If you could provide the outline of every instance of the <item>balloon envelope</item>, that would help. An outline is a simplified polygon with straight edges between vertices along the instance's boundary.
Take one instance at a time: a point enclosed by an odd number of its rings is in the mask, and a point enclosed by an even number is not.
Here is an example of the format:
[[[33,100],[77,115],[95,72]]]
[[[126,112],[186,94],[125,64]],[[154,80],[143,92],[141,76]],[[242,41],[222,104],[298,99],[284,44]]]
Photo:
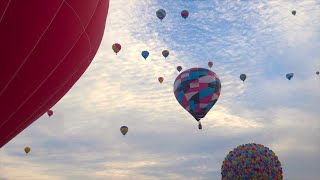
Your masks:
[[[118,43],[116,43],[112,45],[112,47],[113,51],[117,54],[121,49],[121,45]]]
[[[182,69],[182,67],[181,66],[177,66],[177,70],[180,72]]]
[[[104,32],[105,24],[110,0],[71,1],[57,0],[48,1],[40,0],[33,0],[31,1],[0,1],[0,47],[1,51],[0,56],[0,148],[8,142],[51,108],[65,95],[85,71],[90,64],[98,49]]]
[[[296,15],[296,11],[294,9],[292,12],[293,15]]]
[[[189,16],[189,12],[187,10],[183,10],[181,13],[181,16],[185,19]]]
[[[121,132],[124,136],[128,131],[128,127],[126,126],[122,126],[120,129]]]
[[[164,80],[164,78],[163,77],[159,77],[158,80],[161,84]]]
[[[213,72],[207,69],[201,68],[193,68],[185,71],[178,75],[179,76],[175,79],[174,86],[174,93],[177,100],[184,109],[186,110],[198,121],[206,115],[210,109],[214,106],[218,99],[220,95],[221,89],[221,85],[220,80],[217,75]]]
[[[290,79],[295,75],[292,73],[290,73],[286,75],[286,77],[288,80],[292,80]]]
[[[25,147],[25,149],[24,150],[27,155],[31,150],[31,148],[29,147]]]
[[[245,75],[247,74],[242,74],[241,73],[240,78],[243,82],[245,81],[247,76]]]
[[[147,51],[143,51],[141,54],[144,59],[146,60],[149,55],[149,52]]]
[[[164,19],[165,15],[166,17],[166,13],[163,9],[159,9],[158,11],[157,9],[156,15],[160,20]]]
[[[162,54],[165,58],[168,57],[169,53],[169,51],[168,50],[164,50],[162,53]]]
[[[282,170],[281,164],[274,152],[267,147],[260,144],[251,143],[251,144],[240,145],[228,154],[225,158],[222,165],[221,170],[222,180],[237,179],[258,179],[264,179],[281,180],[283,179]]]
[[[211,68],[213,66],[213,62],[208,62],[208,66]]]
[[[53,111],[52,110],[48,110],[47,113],[49,117],[53,115]]]
[[[318,70],[316,73],[318,76],[320,73]]]

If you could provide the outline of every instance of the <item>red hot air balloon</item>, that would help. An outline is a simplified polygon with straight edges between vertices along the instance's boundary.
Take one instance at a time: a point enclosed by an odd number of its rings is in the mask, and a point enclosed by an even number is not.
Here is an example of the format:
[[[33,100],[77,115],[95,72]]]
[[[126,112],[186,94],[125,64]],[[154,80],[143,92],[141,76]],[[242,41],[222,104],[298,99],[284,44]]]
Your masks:
[[[90,64],[96,53],[100,45],[105,28],[105,24],[109,6],[109,0],[94,0],[86,1],[64,0],[54,0],[46,1],[42,0],[22,1],[11,1],[0,1],[0,85],[0,148],[8,142],[51,108],[68,92],[85,71]]]
[[[211,68],[213,66],[213,62],[208,62],[208,66]]]
[[[52,110],[48,110],[47,113],[49,117],[53,115],[53,111]]]

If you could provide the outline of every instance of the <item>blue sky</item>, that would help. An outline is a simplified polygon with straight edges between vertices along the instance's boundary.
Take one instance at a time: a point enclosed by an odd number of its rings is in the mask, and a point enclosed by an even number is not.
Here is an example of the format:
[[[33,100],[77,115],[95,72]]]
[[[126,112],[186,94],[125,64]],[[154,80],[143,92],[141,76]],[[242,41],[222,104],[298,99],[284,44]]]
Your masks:
[[[110,7],[103,40],[94,60],[83,76],[61,101],[52,108],[54,115],[50,118],[45,114],[0,150],[0,179],[30,179],[34,180],[95,179],[221,179],[220,170],[222,162],[227,153],[239,145],[252,142],[263,144],[274,151],[282,164],[285,179],[296,180],[319,180],[320,142],[319,102],[320,98],[320,76],[316,76],[315,72],[320,69],[320,2],[316,0],[293,1],[277,0],[273,1],[215,0],[177,0],[173,1],[135,0],[111,0]],[[222,93],[217,103],[202,121],[203,130],[199,131],[196,122],[177,102],[173,93],[173,83],[177,75],[176,66],[181,65],[184,70],[195,67],[207,67],[207,61],[214,61],[213,71],[220,77],[222,84]],[[168,14],[162,22],[156,17],[155,12],[162,7]],[[110,46],[116,42],[122,45],[121,51],[116,56]],[[123,125],[130,127],[128,133],[124,138],[118,129]],[[186,21],[179,15],[184,8],[191,13]],[[150,54],[146,62],[141,56],[142,50],[148,50]],[[161,54],[166,48],[171,52],[165,61]],[[244,84],[239,78],[240,73],[245,73],[248,77]],[[286,80],[285,75],[292,72],[296,75],[290,81]],[[26,156],[23,150],[24,146],[31,146],[31,152]],[[164,82],[160,85],[157,80],[159,76],[164,76]],[[290,13],[294,8],[297,12],[296,17]]]

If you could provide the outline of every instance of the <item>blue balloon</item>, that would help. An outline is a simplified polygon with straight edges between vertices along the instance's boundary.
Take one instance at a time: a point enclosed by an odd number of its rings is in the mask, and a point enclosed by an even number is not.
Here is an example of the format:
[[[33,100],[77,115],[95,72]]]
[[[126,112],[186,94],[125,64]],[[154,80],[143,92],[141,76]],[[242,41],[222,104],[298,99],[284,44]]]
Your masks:
[[[146,60],[149,55],[149,52],[147,51],[143,51],[141,54],[145,59]]]
[[[286,75],[286,77],[288,80],[292,80],[290,79],[295,75],[292,73],[290,73]]]

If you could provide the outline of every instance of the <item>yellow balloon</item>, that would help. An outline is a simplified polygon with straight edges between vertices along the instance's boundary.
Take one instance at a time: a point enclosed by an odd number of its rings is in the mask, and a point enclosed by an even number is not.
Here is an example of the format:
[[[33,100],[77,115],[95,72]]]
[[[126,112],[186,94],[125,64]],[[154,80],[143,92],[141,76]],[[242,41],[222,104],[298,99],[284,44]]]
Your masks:
[[[25,149],[24,149],[27,155],[31,150],[31,148],[29,147],[25,147]]]

